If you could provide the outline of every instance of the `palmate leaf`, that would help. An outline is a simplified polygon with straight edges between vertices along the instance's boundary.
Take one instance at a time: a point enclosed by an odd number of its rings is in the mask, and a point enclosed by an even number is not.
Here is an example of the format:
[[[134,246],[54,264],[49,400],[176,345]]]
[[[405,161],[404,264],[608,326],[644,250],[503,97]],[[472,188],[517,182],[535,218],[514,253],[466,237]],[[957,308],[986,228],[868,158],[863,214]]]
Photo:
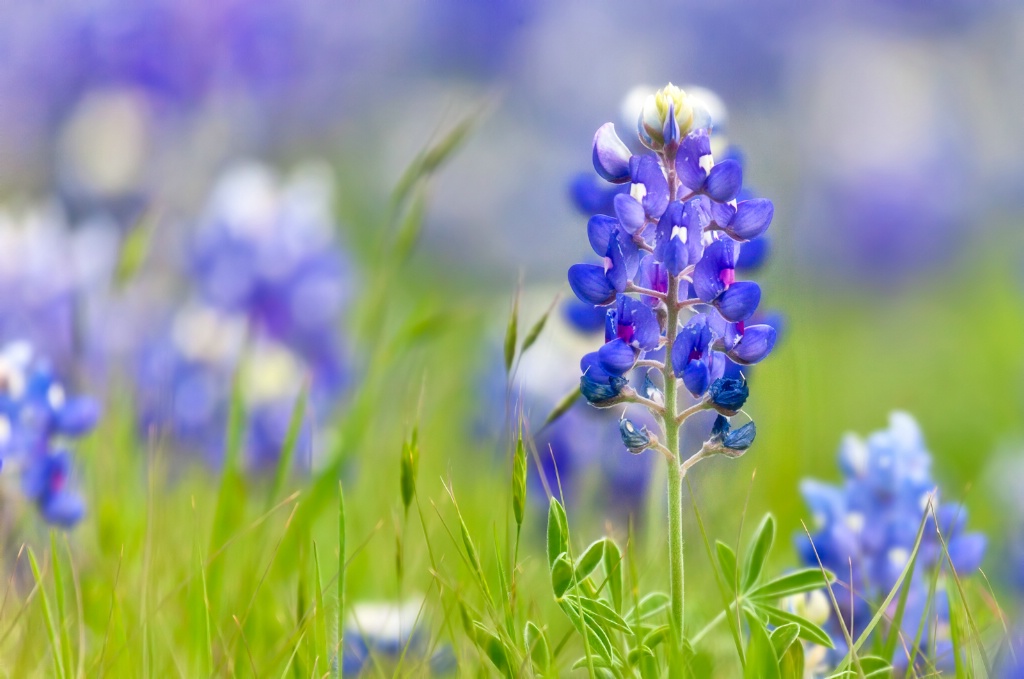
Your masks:
[[[637,625],[667,610],[670,604],[670,598],[667,593],[659,592],[654,592],[644,596],[636,605],[625,614],[624,618],[633,624]]]
[[[562,554],[568,552],[568,523],[564,509],[557,499],[553,498],[550,501],[547,528],[547,551],[549,568],[553,568],[555,560]]]
[[[557,557],[551,567],[550,571],[552,587],[556,599],[562,599],[566,593],[573,585],[574,578],[573,565],[565,552]]]
[[[508,651],[500,638],[495,634],[479,623],[474,623],[474,631],[473,638],[477,645],[485,654],[503,676],[513,678],[514,674]]]
[[[617,544],[612,540],[606,538],[603,556],[603,563],[609,595],[616,611],[622,611],[623,591],[622,554]]]
[[[798,643],[793,643],[789,647],[784,655],[780,658],[780,672],[783,679],[804,679],[805,673],[805,657],[803,644]]]
[[[775,651],[776,657],[780,658],[784,657],[789,648],[797,638],[801,627],[796,623],[788,623],[777,627],[771,632],[770,636]]]
[[[542,674],[546,674],[550,672],[551,664],[551,656],[550,647],[545,634],[534,622],[528,621],[525,626],[524,635],[527,650],[537,672]]]

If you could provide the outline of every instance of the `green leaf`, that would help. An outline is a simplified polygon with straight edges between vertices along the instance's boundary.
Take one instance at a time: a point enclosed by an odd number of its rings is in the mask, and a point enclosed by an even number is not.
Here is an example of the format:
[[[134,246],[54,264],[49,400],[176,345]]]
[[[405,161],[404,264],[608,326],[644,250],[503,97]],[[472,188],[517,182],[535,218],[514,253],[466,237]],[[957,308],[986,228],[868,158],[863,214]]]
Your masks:
[[[750,637],[746,655],[746,665],[744,671],[744,679],[781,679],[779,664],[772,642],[765,628],[757,617],[747,614]]]
[[[567,554],[563,553],[556,558],[550,570],[551,579],[553,591],[556,599],[561,599],[573,584],[573,568]]]
[[[787,573],[761,585],[748,593],[750,599],[775,600],[788,596],[824,588],[834,580],[834,576],[830,572],[828,581],[824,580],[821,570],[816,568],[807,568]]]
[[[597,657],[589,658],[585,656],[578,659],[573,663],[572,668],[573,670],[586,669],[592,664],[595,668],[602,668],[613,669],[614,665],[608,660],[602,657]]]
[[[568,523],[564,509],[557,499],[551,498],[549,506],[549,513],[547,527],[547,551],[549,568],[553,568],[555,560],[562,554],[568,552]]]
[[[636,648],[631,649],[627,655],[627,662],[630,667],[634,666],[641,662],[644,658],[655,658],[655,652],[650,648],[642,645]]]
[[[605,545],[605,540],[601,539],[592,543],[577,560],[576,567],[576,575],[577,581],[581,582],[589,576],[597,567],[602,561],[604,555]]]
[[[585,613],[581,616],[581,610],[579,606],[579,601],[571,601],[567,599],[562,599],[558,601],[559,606],[580,634],[586,635],[587,643],[603,658],[608,659],[612,657],[612,649],[609,637],[592,616]]]
[[[475,640],[477,644],[502,675],[508,677],[515,676],[510,662],[506,647],[499,637],[479,623],[474,623],[475,627]]]
[[[504,355],[506,374],[510,373],[515,356],[518,327],[519,299],[519,292],[517,290],[509,320],[506,329],[504,344]]]
[[[566,394],[556,405],[546,418],[541,428],[546,427],[558,419],[568,411],[581,397],[581,393],[579,387],[574,387],[571,391]]]
[[[426,213],[427,198],[425,190],[421,184],[415,188],[409,205],[403,210],[397,226],[394,238],[394,245],[392,253],[396,261],[403,262],[409,258],[418,242]]]
[[[658,627],[652,630],[645,635],[642,642],[642,646],[651,649],[655,648],[671,636],[671,625],[666,624]]]
[[[527,621],[524,632],[524,639],[531,659],[537,672],[541,674],[546,674],[550,672],[551,660],[550,648],[545,634],[536,624],[531,621]]]
[[[783,679],[804,679],[805,673],[805,657],[803,645],[799,643],[794,643],[789,646],[786,652],[780,659],[780,671]]]
[[[736,569],[736,555],[733,549],[729,545],[717,539],[715,544],[719,565],[722,571],[723,578],[728,584],[731,590],[735,592],[737,586]]]
[[[798,638],[800,630],[800,625],[796,623],[788,623],[773,630],[770,635],[776,657],[780,658],[784,657],[791,644]]]
[[[612,540],[606,537],[603,561],[603,566],[605,573],[609,595],[616,611],[622,611],[623,590],[622,555],[618,545]]]
[[[767,615],[769,623],[776,626],[781,626],[791,623],[796,623],[799,627],[798,638],[832,649],[834,646],[828,634],[816,624],[798,615],[773,606],[754,602],[754,606],[759,614]]]
[[[742,591],[747,591],[758,581],[768,554],[773,544],[775,536],[775,520],[771,514],[767,514],[762,521],[756,532],[746,556],[742,585]]]
[[[667,610],[670,604],[670,599],[669,595],[662,592],[653,592],[643,597],[624,617],[636,625]]]
[[[72,647],[68,628],[65,601],[65,585],[57,547],[56,531],[51,529],[50,533],[51,553],[51,561],[53,569],[54,589],[57,617],[59,624],[59,635],[64,658],[64,663],[69,672],[73,671],[74,663],[72,656]]]
[[[323,594],[321,570],[318,552],[317,544],[314,540],[313,545],[315,584],[315,603],[316,609],[314,613],[314,636],[317,656],[324,663],[328,663],[330,656],[327,639],[325,602]]]
[[[567,597],[567,599],[579,599],[581,605],[585,613],[590,613],[598,619],[606,623],[613,628],[628,634],[633,634],[632,630],[625,620],[621,617],[606,603],[599,599],[594,599],[586,597]]]

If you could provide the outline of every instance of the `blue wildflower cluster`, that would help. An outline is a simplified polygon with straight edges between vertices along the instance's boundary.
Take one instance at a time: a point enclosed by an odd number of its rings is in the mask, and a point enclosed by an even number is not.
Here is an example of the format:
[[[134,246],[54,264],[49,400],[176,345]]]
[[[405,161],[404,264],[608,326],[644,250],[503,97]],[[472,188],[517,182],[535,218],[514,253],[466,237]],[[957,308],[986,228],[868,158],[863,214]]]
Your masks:
[[[81,519],[85,510],[84,501],[71,485],[71,457],[66,442],[88,433],[95,425],[99,415],[99,405],[89,397],[71,397],[45,360],[35,356],[29,344],[15,341],[0,350],[0,460],[7,467],[20,471],[24,496],[35,505],[46,522],[63,527],[71,527]]]
[[[744,248],[768,229],[775,211],[769,199],[741,199],[742,167],[732,158],[716,163],[711,152],[711,121],[705,109],[671,84],[646,100],[638,124],[639,140],[650,152],[633,155],[609,123],[601,127],[594,138],[593,161],[598,174],[609,183],[629,186],[629,190],[613,196],[614,215],[596,215],[588,221],[588,240],[602,262],[577,264],[569,269],[569,283],[579,299],[588,304],[606,308],[605,345],[581,359],[581,392],[592,405],[606,407],[625,402],[641,402],[661,415],[666,396],[648,379],[640,393],[630,385],[628,375],[636,366],[659,369],[673,386],[679,378],[691,396],[704,407],[713,408],[726,418],[738,413],[749,393],[745,379],[729,367],[754,365],[769,355],[776,341],[776,330],[768,324],[749,324],[760,302],[761,288],[752,281],[737,280],[736,271]],[[733,442],[725,425],[715,424],[722,441]],[[752,428],[735,440],[744,444]]]
[[[338,401],[347,379],[340,334],[347,295],[347,265],[334,236],[328,181],[312,168],[288,182],[281,182],[266,168],[251,163],[230,171],[217,186],[191,251],[189,266],[194,284],[193,297],[172,316],[144,351],[138,375],[143,429],[169,430],[183,445],[197,447],[215,460],[223,453],[233,377],[240,376],[248,421],[245,444],[254,467],[273,464],[282,449],[301,383],[308,382],[311,411],[322,419]],[[312,416],[298,439],[300,450],[310,449]]]
[[[967,514],[961,505],[939,503],[935,483],[930,474],[931,458],[915,420],[905,413],[893,413],[887,430],[872,433],[865,441],[851,434],[844,439],[839,454],[844,480],[839,487],[812,480],[802,481],[801,492],[813,515],[815,528],[810,540],[804,535],[797,536],[797,547],[803,563],[816,567],[819,562],[838,576],[833,590],[845,623],[853,637],[870,621],[876,608],[891,591],[910,560],[921,521],[929,513],[913,572],[903,587],[910,587],[901,629],[909,647],[917,637],[921,622],[927,618],[921,648],[936,648],[936,658],[952,660],[948,602],[943,575],[935,598],[928,597],[933,572],[945,567],[946,555],[936,530],[940,530],[948,555],[960,577],[978,570],[985,552],[986,541],[984,535],[963,532]],[[833,616],[829,623],[832,639],[841,647],[844,636],[838,620]],[[896,651],[905,667],[907,660],[902,650]],[[888,613],[892,617],[898,602],[895,598]]]

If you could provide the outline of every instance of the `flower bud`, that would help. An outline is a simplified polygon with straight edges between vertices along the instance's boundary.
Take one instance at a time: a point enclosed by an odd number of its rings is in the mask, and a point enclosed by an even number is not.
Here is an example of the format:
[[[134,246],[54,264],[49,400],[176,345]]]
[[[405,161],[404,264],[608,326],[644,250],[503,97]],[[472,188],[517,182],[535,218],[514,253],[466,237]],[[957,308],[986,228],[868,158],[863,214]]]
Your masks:
[[[643,144],[654,151],[660,151],[667,147],[676,148],[681,140],[700,124],[708,122],[708,115],[704,113],[700,104],[687,95],[685,91],[669,83],[666,87],[647,97],[642,108],[638,123],[638,133]]]
[[[721,454],[734,458],[741,456],[752,444],[756,435],[756,426],[752,421],[732,431],[729,421],[720,414],[713,425],[710,439],[704,444],[704,450],[709,454]]]
[[[650,447],[651,441],[649,433],[645,427],[638,430],[630,420],[623,418],[619,422],[620,435],[625,446],[632,454],[638,454]]]
[[[731,416],[741,409],[749,395],[749,389],[743,380],[731,378],[718,378],[709,386],[708,396],[715,409],[724,415]]]

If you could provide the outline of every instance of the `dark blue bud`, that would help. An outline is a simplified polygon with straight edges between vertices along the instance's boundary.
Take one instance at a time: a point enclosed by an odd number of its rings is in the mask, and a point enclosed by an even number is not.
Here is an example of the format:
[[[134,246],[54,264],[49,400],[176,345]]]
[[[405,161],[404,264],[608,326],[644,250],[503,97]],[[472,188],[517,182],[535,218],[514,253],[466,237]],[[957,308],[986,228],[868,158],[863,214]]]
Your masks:
[[[593,143],[593,164],[598,174],[607,181],[618,184],[627,182],[630,177],[629,169],[631,153],[615,132],[614,123],[607,123],[600,127],[595,135]]]
[[[623,418],[619,424],[620,435],[625,446],[631,453],[638,454],[642,452],[650,446],[651,442],[650,435],[645,427],[638,430],[630,420]]]
[[[663,391],[650,379],[650,373],[646,373],[641,393],[644,397],[660,405],[664,405],[664,396]]]
[[[618,396],[626,385],[627,381],[624,377],[609,376],[607,382],[597,379],[591,378],[587,373],[580,377],[580,390],[585,399],[592,404],[599,405]]]
[[[719,378],[712,383],[708,390],[709,399],[716,409],[727,415],[732,415],[742,408],[749,395],[749,388],[744,381],[732,378]]]
[[[733,431],[729,422],[726,417],[718,415],[712,428],[711,435],[707,445],[711,452],[722,454],[732,457],[738,457],[751,446],[756,436],[756,427],[753,420]]]

